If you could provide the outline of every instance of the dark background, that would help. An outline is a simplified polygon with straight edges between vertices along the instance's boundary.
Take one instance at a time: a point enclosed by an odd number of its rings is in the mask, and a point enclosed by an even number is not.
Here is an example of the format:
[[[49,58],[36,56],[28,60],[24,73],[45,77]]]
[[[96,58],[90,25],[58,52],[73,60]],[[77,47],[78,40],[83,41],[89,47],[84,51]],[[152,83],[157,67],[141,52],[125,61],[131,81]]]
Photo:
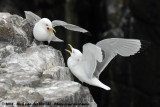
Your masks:
[[[63,28],[55,28],[57,32],[56,35],[57,36],[65,41],[65,43],[51,43],[50,45],[57,49],[61,50],[66,60],[69,57],[63,49],[68,48],[67,43],[74,45],[72,46],[81,50],[82,45],[88,42],[95,43],[102,39],[115,37],[122,38],[132,38],[144,40],[148,41],[151,43],[145,51],[133,56],[126,58],[119,56],[113,59],[109,65],[101,75],[100,78],[101,81],[111,87],[111,91],[106,91],[100,88],[95,87],[84,84],[89,87],[94,99],[98,105],[98,107],[160,107],[160,0],[0,0],[0,12],[9,12],[13,14],[17,14],[24,17],[24,11],[26,10],[31,11],[42,17],[46,17],[52,20],[63,20],[69,23],[75,24],[89,30],[92,36],[88,36],[88,34],[84,34],[75,32],[68,31]]]

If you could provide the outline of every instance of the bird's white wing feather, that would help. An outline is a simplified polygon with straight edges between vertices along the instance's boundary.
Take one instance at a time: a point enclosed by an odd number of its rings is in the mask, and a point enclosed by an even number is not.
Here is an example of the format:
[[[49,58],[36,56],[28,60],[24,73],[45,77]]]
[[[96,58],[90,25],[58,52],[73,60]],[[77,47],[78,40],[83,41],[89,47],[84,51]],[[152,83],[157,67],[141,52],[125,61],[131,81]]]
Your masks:
[[[61,26],[69,30],[76,31],[84,33],[88,32],[88,31],[78,26],[64,22],[65,21],[55,20],[53,22],[52,20],[52,25],[53,27],[60,26]]]
[[[30,11],[24,11],[25,13],[26,19],[27,19],[33,22],[33,24],[34,24],[41,19],[39,16]]]
[[[132,39],[126,39],[116,38],[112,38],[110,39],[106,39],[98,42],[96,45],[100,47],[104,52],[104,58],[102,62],[97,63],[97,64],[96,70],[94,74],[96,77],[100,77],[99,76],[104,69],[113,58],[118,54],[122,56],[128,56],[133,55],[139,51],[141,47],[141,43],[140,40]]]
[[[91,77],[92,79],[93,74],[95,71],[97,63],[97,61],[100,62],[102,62],[103,57],[102,53],[101,48],[100,48],[97,46],[93,44],[89,43],[88,43],[84,45],[83,46],[83,57],[82,55],[83,66],[86,72],[86,73],[90,79]]]

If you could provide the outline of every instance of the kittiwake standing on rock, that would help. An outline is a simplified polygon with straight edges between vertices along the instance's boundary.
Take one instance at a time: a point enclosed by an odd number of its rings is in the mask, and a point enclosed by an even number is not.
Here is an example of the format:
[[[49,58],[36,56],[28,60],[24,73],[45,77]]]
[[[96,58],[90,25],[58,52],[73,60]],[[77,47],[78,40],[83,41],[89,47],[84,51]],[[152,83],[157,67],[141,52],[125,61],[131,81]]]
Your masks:
[[[101,73],[113,58],[118,54],[125,57],[136,54],[139,50],[140,52],[141,44],[140,40],[132,39],[110,38],[112,39],[105,39],[100,41],[95,45],[91,43],[86,43],[88,44],[83,45],[83,53],[82,53],[77,49],[74,48],[69,44],[71,51],[67,50],[66,51],[70,53],[71,56],[68,58],[67,63],[68,66],[72,73],[82,82],[95,86],[100,87],[106,90],[110,90],[110,87],[106,86],[106,85],[99,81],[99,76]]]
[[[54,32],[56,32],[54,28],[52,27],[61,26],[65,28],[70,30],[84,33],[88,32],[88,31],[78,26],[64,22],[65,21],[55,20],[51,22],[48,18],[43,18],[41,19],[40,17],[33,13],[29,11],[25,11],[25,13],[26,19],[27,19],[33,22],[34,26],[33,30],[33,34],[36,40],[41,41],[48,41],[49,44],[51,41],[62,42],[64,41],[60,39],[55,36]],[[54,31],[51,31],[52,30]]]

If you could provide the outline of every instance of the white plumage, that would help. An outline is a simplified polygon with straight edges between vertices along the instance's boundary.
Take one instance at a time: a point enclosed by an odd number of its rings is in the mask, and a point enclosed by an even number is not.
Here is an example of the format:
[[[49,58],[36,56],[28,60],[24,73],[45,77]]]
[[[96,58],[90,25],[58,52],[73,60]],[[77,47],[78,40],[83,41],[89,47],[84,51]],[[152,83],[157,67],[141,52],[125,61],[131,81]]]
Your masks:
[[[126,39],[116,38],[112,38],[110,39],[106,39],[98,42],[96,45],[100,47],[104,52],[104,54],[105,58],[104,58],[102,63],[98,63],[96,69],[95,75],[99,78],[99,76],[104,69],[114,57],[118,54],[125,57],[136,54],[140,49],[141,48],[141,44],[140,40],[132,39]]]
[[[55,20],[51,22],[48,18],[43,18],[41,19],[40,17],[33,13],[29,11],[25,11],[25,13],[26,19],[27,19],[33,22],[34,25],[33,34],[36,40],[41,41],[48,41],[49,44],[51,41],[62,42],[64,41],[56,37],[54,33],[55,31],[56,30],[52,27],[61,26],[67,29],[74,31],[76,31],[84,33],[88,32],[88,31],[78,26],[64,22],[65,21]],[[49,31],[52,30],[54,31]]]
[[[56,37],[53,31],[47,30],[53,27],[52,26],[52,25],[50,20],[46,18],[43,18],[36,23],[35,24],[35,25],[33,29],[33,34],[36,40],[41,41],[48,41],[49,44],[51,41],[63,42],[64,41]]]
[[[69,30],[80,32],[84,33],[88,32],[88,31],[78,26],[64,22],[65,21],[55,20],[53,21],[52,22],[53,27],[60,26],[61,26]]]
[[[100,41],[95,45],[90,43],[83,45],[83,53],[82,53],[78,50],[74,48],[70,45],[72,51],[67,50],[71,55],[68,59],[67,64],[73,74],[82,82],[95,86],[100,87],[106,90],[110,90],[110,87],[107,86],[100,82],[98,78],[101,73],[111,60],[118,54],[122,56],[128,56],[133,55],[139,51],[141,47],[141,43],[140,40],[130,39],[110,38],[112,39],[107,39]],[[104,51],[104,55],[103,57],[102,50]],[[104,60],[103,58],[104,56]]]

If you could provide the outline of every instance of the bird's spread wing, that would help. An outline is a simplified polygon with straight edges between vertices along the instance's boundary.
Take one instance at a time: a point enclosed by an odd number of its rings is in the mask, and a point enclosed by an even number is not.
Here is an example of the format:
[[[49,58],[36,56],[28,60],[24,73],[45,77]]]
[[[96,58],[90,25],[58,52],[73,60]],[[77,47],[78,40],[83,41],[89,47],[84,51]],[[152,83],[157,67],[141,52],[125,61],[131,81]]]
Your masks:
[[[122,56],[128,56],[133,55],[139,51],[141,47],[141,43],[140,40],[132,39],[126,39],[116,38],[112,38],[110,39],[106,39],[98,42],[96,45],[100,47],[104,52],[104,58],[102,62],[98,62],[97,65],[96,70],[94,74],[94,75],[99,78],[99,76],[104,69],[113,58],[118,54]]]
[[[41,18],[32,12],[30,11],[24,11],[25,13],[26,19],[27,19],[33,22],[33,24],[34,24],[41,19]]]
[[[83,46],[83,57],[82,55],[83,66],[86,72],[86,73],[90,79],[91,77],[92,79],[93,74],[95,71],[97,63],[97,61],[100,62],[102,62],[103,57],[102,53],[101,48],[100,48],[97,46],[93,44],[89,43],[88,43],[84,45]]]
[[[64,22],[65,21],[55,20],[53,21],[52,22],[53,27],[60,26],[61,26],[69,30],[76,31],[84,33],[88,32],[88,31],[78,26]]]

